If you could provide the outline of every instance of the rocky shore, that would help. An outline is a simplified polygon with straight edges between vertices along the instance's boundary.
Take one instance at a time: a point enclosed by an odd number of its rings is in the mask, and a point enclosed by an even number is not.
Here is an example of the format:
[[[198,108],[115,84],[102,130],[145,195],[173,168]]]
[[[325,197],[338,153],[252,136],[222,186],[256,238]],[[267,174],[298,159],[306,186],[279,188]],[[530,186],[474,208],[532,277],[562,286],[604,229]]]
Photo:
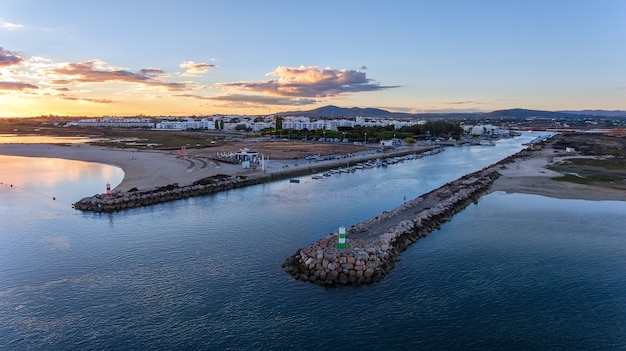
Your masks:
[[[306,247],[297,250],[295,254],[286,259],[281,267],[294,278],[329,287],[365,285],[380,281],[394,266],[400,255],[409,245],[427,235],[469,204],[476,201],[491,185],[500,176],[495,167],[491,166],[448,183],[439,188],[403,204],[392,211],[384,212],[376,217],[357,224],[347,229],[347,246],[343,249],[338,249],[338,233],[333,233]]]
[[[83,211],[103,212],[108,213],[133,208],[153,205],[171,201],[214,193],[235,188],[260,183],[259,179],[237,176],[234,177],[222,175],[219,175],[205,178],[190,185],[180,186],[176,183],[143,191],[132,189],[126,192],[114,191],[109,194],[97,194],[80,200],[72,205],[75,209]]]

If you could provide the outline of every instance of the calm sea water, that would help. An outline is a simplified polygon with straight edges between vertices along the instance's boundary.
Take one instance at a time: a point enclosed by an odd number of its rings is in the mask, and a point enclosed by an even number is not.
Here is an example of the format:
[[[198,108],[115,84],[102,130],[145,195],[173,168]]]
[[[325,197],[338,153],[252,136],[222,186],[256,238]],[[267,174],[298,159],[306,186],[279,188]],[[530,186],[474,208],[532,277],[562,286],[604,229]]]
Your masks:
[[[0,192],[0,348],[8,350],[177,349],[234,350],[298,349],[393,350],[421,349],[450,350],[552,349],[617,350],[626,349],[626,202],[566,200],[527,195],[509,195],[499,192],[489,194],[404,252],[395,269],[376,285],[354,288],[328,289],[292,279],[279,265],[298,249],[336,230],[339,225],[350,225],[400,205],[405,197],[412,198],[518,151],[533,135],[502,141],[495,147],[451,148],[438,155],[393,166],[316,180],[303,176],[299,184],[282,181],[113,214],[80,213],[68,205],[81,197],[104,192],[103,183],[121,181],[121,172],[115,168],[101,165],[73,180],[71,199],[60,195],[65,172],[76,172],[72,166],[56,159],[56,173],[37,176],[41,160],[19,158],[23,166],[2,167]],[[59,180],[46,186],[39,185],[52,177]]]

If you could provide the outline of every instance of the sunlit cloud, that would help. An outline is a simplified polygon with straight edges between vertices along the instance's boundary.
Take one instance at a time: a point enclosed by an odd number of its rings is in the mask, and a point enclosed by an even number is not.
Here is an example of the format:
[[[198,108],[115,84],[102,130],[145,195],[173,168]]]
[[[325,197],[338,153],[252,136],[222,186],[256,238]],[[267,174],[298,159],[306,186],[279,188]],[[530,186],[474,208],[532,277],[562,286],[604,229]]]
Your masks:
[[[187,61],[180,64],[181,69],[182,67],[186,71],[181,75],[186,76],[193,76],[203,74],[209,70],[218,66],[213,64],[203,63],[198,63],[191,61]]]
[[[397,86],[383,86],[366,77],[365,65],[356,70],[310,67],[305,66],[295,67],[278,66],[275,70],[266,74],[274,79],[257,81],[223,82],[212,86],[202,84],[202,79],[193,77],[202,75],[219,66],[209,63],[186,61],[179,64],[181,71],[168,73],[157,66],[133,70],[123,67],[118,67],[97,59],[79,62],[60,62],[37,56],[26,56],[0,47],[0,94],[5,102],[11,101],[14,111],[22,112],[17,107],[30,105],[66,111],[72,114],[85,114],[87,110],[100,111],[97,106],[107,105],[107,110],[120,111],[139,106],[145,111],[167,108],[171,106],[203,106],[251,109],[273,106],[298,106],[313,105],[329,98],[340,98],[362,92],[386,90]],[[191,99],[199,102],[195,104],[188,104]],[[214,89],[222,90],[217,96]],[[182,77],[192,77],[183,81]]]
[[[65,236],[46,236],[41,239],[50,246],[49,248],[53,250],[65,250],[70,248],[71,246],[71,242],[69,237]]]
[[[162,70],[157,68],[148,68],[146,69],[141,69],[139,72],[139,74],[146,76],[156,76],[166,73]]]
[[[384,90],[399,87],[397,86],[382,86],[367,78],[365,72],[344,69],[340,70],[329,68],[320,69],[314,66],[286,67],[280,65],[277,69],[267,74],[267,76],[274,76],[279,78],[265,81],[220,83],[216,86],[223,88],[280,96],[319,98],[331,97],[361,92]]]
[[[6,30],[12,31],[24,29],[24,26],[20,24],[16,24],[8,22],[3,22],[1,27]]]
[[[113,101],[109,99],[98,98],[84,97],[80,97],[63,94],[60,94],[56,96],[56,97],[63,100],[76,101],[82,101],[94,103],[98,103],[103,104],[112,103]]]
[[[69,63],[59,68],[51,69],[46,73],[59,76],[59,77],[50,81],[51,84],[55,84],[62,85],[76,83],[97,83],[116,82],[135,83],[148,86],[165,88],[169,90],[183,90],[187,86],[183,83],[165,82],[157,79],[163,72],[162,70],[153,68],[143,69],[138,73],[134,73],[126,70],[99,68],[104,64],[100,61],[93,60],[77,63]]]
[[[308,105],[316,103],[318,101],[316,99],[306,98],[296,98],[282,97],[259,95],[231,94],[233,95],[225,95],[208,97],[207,99],[220,101],[235,102],[242,102],[258,104],[269,105],[276,105],[299,106]]]
[[[11,51],[7,51],[0,47],[0,67],[4,67],[13,66],[21,64],[24,60],[23,58],[16,53]]]
[[[31,89],[39,89],[39,87],[35,85],[27,83],[19,82],[6,82],[0,81],[0,91],[2,90],[15,91],[21,91]]]
[[[461,105],[474,103],[474,101],[468,100],[466,101],[458,101],[448,102],[445,104],[452,105]]]

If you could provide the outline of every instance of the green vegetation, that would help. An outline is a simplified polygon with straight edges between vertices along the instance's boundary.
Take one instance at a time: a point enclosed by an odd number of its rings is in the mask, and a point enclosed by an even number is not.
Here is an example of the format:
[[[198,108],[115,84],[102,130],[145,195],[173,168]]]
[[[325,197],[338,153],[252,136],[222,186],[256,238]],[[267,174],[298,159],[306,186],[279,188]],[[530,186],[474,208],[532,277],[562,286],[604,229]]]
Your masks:
[[[578,155],[586,155],[595,157],[570,157],[557,164],[552,164],[549,168],[566,175],[554,178],[554,180],[574,183],[599,185],[621,190],[626,190],[626,138],[582,133],[580,134],[562,134],[552,145],[553,149],[562,150],[568,147],[575,149]]]
[[[215,133],[192,131],[178,132],[141,129],[127,129],[121,128],[117,129],[111,128],[102,128],[99,133],[93,135],[110,139],[106,141],[96,142],[91,144],[110,147],[131,147],[141,149],[165,149],[163,150],[177,149],[183,146],[188,147],[209,147],[223,144],[228,139],[232,139],[233,135],[240,139],[240,136],[233,134]]]
[[[458,139],[464,132],[459,123],[448,122],[444,121],[430,121],[422,125],[417,125],[409,127],[403,127],[399,130],[390,125],[383,127],[338,127],[336,131],[332,130],[306,130],[282,129],[277,117],[277,129],[266,129],[260,132],[260,135],[271,136],[279,138],[296,139],[317,139],[322,138],[343,140],[346,139],[351,142],[360,142],[377,143],[383,140],[390,140],[394,138],[401,139],[411,138],[413,142],[417,139],[430,139],[440,137]]]
[[[613,157],[611,158],[600,159],[590,158],[573,158],[568,160],[568,164],[576,166],[583,166],[600,167],[613,170],[626,169],[626,159],[622,158]],[[590,169],[583,169],[586,170],[592,170]]]
[[[604,183],[623,182],[623,177],[618,175],[610,174],[594,174],[584,177],[579,176],[572,174],[565,174],[564,176],[551,178],[557,181],[569,182],[579,184]]]
[[[460,124],[458,123],[443,121],[429,121],[424,124],[420,125],[416,125],[408,127],[402,127],[400,130],[403,132],[409,132],[417,136],[452,137],[450,138],[459,139],[464,133],[464,131]]]

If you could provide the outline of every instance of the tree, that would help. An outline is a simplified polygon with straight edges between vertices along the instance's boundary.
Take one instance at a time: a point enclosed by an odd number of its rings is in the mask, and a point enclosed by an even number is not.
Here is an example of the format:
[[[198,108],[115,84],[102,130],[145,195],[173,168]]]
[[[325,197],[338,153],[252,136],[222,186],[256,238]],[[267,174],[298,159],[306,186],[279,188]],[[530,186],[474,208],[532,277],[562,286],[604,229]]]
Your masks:
[[[251,132],[252,130],[252,128],[248,127],[244,124],[243,123],[235,126],[235,130],[238,131],[242,131]]]
[[[275,119],[276,128],[277,130],[282,129],[282,125],[283,117],[281,116],[276,116]]]

